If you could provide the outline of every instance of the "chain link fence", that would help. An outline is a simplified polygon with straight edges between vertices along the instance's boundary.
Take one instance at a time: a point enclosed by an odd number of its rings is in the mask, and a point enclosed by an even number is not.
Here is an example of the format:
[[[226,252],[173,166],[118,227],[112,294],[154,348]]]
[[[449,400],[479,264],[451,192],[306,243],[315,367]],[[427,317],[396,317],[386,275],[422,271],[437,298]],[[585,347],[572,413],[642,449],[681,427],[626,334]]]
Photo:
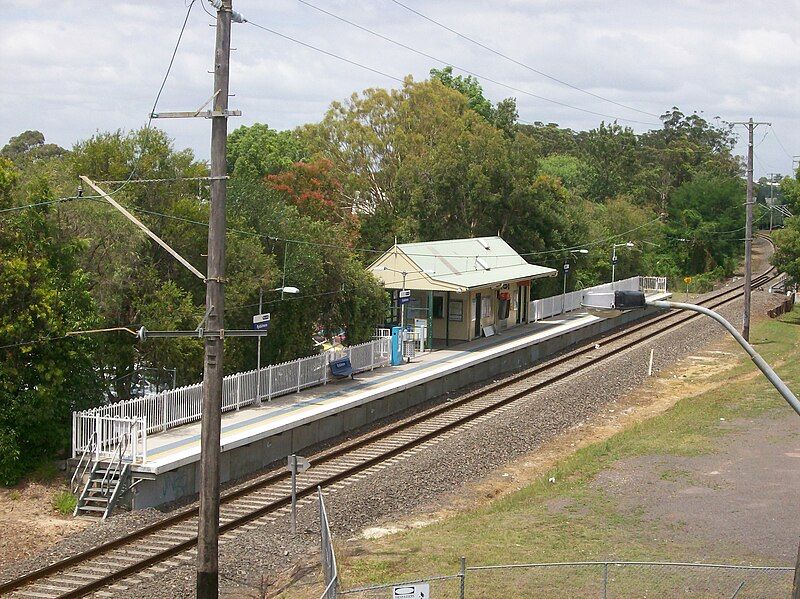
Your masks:
[[[462,556],[457,573],[347,589],[342,587],[321,488],[319,491],[321,556],[324,590],[320,599],[336,599],[343,596],[352,599],[483,599],[513,598],[572,599],[577,597],[603,599],[642,598],[760,599],[785,598],[791,596],[794,577],[794,567],[643,561],[588,561],[494,565],[469,565]],[[425,584],[423,596],[416,587],[414,595],[410,593],[411,587]]]
[[[394,588],[422,583],[429,585],[428,599],[491,599],[516,597],[558,599],[588,598],[611,599],[636,597],[665,599],[690,597],[708,599],[785,598],[791,595],[794,569],[790,567],[739,566],[735,565],[659,562],[567,562],[560,563],[520,564],[489,566],[465,566],[456,574],[385,584],[338,590],[338,594],[328,597],[346,597],[354,599],[385,599],[394,598]]]

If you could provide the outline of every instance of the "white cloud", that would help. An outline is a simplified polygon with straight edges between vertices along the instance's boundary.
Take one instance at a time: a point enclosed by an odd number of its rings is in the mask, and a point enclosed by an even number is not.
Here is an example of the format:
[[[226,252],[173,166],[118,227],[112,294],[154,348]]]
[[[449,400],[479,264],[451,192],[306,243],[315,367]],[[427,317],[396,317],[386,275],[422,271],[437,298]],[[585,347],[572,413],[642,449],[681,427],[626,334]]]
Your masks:
[[[716,0],[645,3],[634,0],[591,2],[572,0],[514,0],[490,3],[466,0],[402,0],[409,5],[537,69],[627,105],[658,114],[675,105],[687,112],[702,110],[706,116],[740,120],[749,116],[772,121],[785,147],[800,154],[800,81],[799,2],[768,0],[753,10],[752,3]],[[66,146],[99,130],[139,127],[145,121],[185,13],[184,0],[76,1],[14,0],[6,4],[0,28],[0,98],[10,118],[0,119],[0,142],[28,127],[42,130],[49,140]],[[320,118],[331,101],[367,87],[397,85],[392,80],[336,60],[247,25],[234,26],[231,106],[242,109],[244,116],[233,121],[230,128],[259,121],[284,129]],[[585,95],[504,60],[408,12],[388,0],[308,0],[319,6],[437,57],[531,93],[590,110],[642,121],[652,118]],[[234,0],[235,8],[254,21],[298,39],[400,78],[409,73],[419,80],[440,64],[378,39],[293,0]],[[211,93],[214,33],[197,0],[172,74],[160,102],[160,109],[190,109],[199,106]],[[516,95],[523,120],[555,122],[575,128],[594,127],[600,119],[485,82],[487,93],[495,99]],[[207,156],[209,133],[206,121],[157,122],[176,138],[176,146],[191,146],[199,156]],[[770,136],[757,149],[763,170],[789,172],[791,160]]]

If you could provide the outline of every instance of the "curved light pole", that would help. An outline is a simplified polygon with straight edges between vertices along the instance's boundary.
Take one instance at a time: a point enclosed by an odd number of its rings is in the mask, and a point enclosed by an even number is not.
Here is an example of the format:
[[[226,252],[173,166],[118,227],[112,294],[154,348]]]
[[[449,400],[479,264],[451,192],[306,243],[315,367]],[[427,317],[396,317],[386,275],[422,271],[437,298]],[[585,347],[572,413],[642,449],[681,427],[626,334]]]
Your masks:
[[[745,338],[740,334],[736,328],[717,312],[699,305],[659,300],[646,301],[646,304],[661,308],[694,311],[711,317],[723,326],[736,340],[750,357],[759,369],[798,415],[800,415],[800,402],[789,388]]]

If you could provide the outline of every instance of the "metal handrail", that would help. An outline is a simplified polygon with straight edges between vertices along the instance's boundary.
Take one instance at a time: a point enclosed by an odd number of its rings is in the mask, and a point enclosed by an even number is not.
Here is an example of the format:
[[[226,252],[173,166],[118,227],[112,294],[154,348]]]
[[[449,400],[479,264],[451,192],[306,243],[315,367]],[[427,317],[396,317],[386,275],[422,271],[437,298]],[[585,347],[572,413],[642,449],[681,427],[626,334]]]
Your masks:
[[[112,471],[112,464],[114,475],[122,469],[122,464],[125,452],[127,449],[131,435],[132,428],[122,435],[113,453],[112,462],[106,470],[100,485],[101,492],[106,488],[110,491],[110,484],[107,486],[107,481],[110,483],[111,479],[110,475]]]
[[[79,480],[80,482],[86,474],[92,462],[91,457],[94,454],[97,442],[97,436],[98,432],[94,431],[91,436],[89,443],[83,451],[70,482],[70,487],[75,494],[80,486]],[[83,471],[81,472],[81,467],[83,464]]]

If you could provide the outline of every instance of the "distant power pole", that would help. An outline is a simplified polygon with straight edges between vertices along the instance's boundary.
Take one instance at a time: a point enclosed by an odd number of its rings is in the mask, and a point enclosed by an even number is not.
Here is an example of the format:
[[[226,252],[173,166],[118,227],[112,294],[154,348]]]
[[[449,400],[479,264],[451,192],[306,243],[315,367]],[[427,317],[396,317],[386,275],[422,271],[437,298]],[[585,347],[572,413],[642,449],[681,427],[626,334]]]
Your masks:
[[[764,122],[754,122],[752,116],[748,121],[732,122],[731,124],[739,124],[747,126],[748,130],[747,180],[746,220],[745,233],[745,267],[743,323],[742,336],[749,342],[751,304],[751,292],[752,270],[751,256],[752,244],[753,206],[753,168],[754,130],[756,126],[763,124],[768,126],[772,123]]]
[[[222,337],[224,308],[227,177],[227,115],[229,88],[230,43],[232,8],[232,0],[222,0],[217,7],[213,106],[211,115],[212,123],[211,152],[211,201],[208,240],[208,263],[206,285],[206,327],[217,334],[205,337],[201,435],[201,467],[196,591],[197,599],[216,599],[218,595],[218,555],[219,541],[221,402],[222,398],[224,341]]]
[[[769,208],[770,220],[769,231],[771,232],[773,229],[774,221],[773,217],[774,213],[774,191],[775,181],[779,175],[776,173],[770,173],[770,177],[769,181],[770,187],[770,195]]]

